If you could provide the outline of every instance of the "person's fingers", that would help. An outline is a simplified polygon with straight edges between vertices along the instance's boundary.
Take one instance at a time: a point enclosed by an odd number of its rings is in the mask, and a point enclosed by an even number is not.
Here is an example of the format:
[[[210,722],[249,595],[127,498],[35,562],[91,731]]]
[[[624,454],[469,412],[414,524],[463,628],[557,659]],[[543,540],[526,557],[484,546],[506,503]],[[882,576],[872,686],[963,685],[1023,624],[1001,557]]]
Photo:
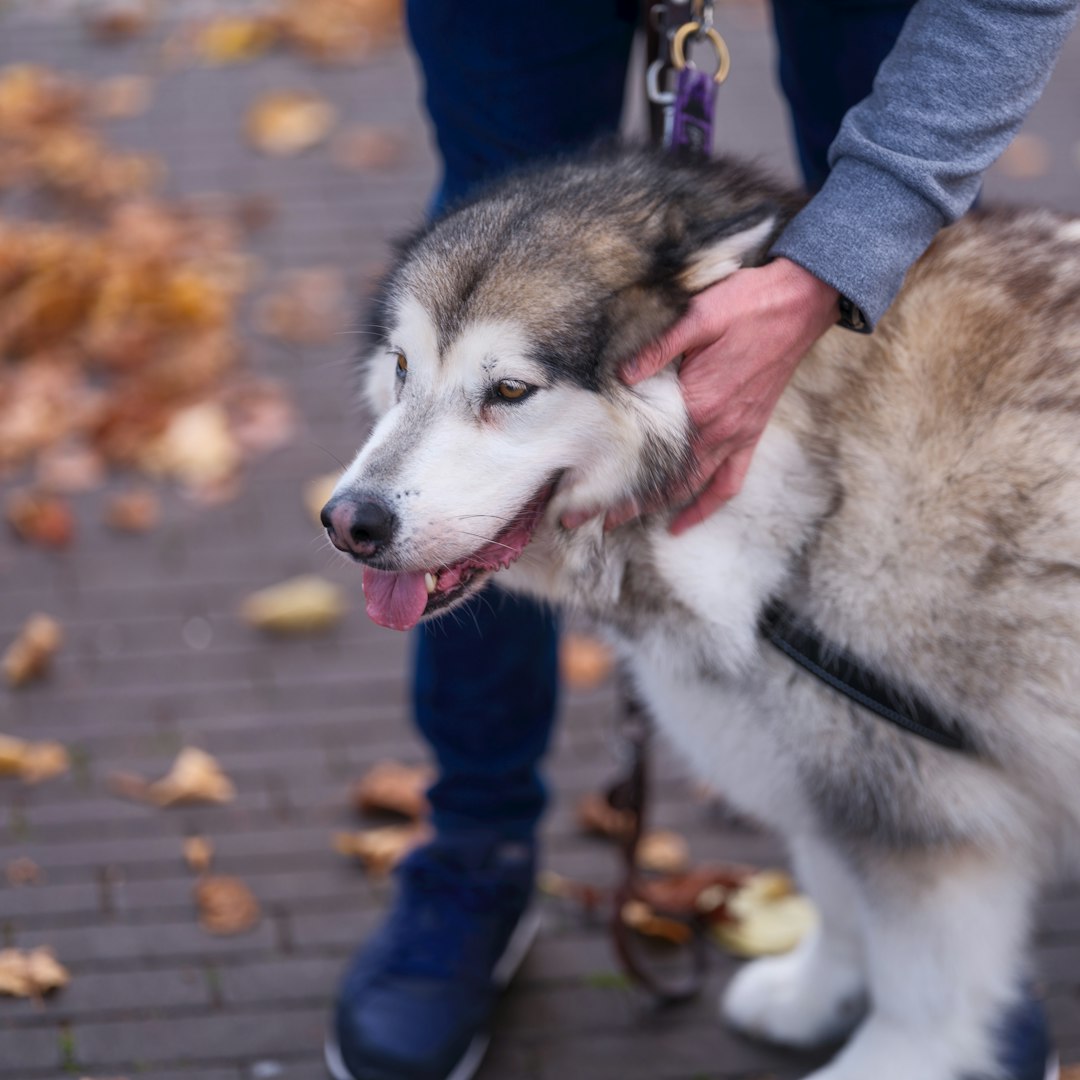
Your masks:
[[[677,536],[700,524],[741,490],[756,445],[751,445],[738,449],[723,462],[691,504],[677,514],[668,529],[671,534]]]
[[[635,356],[624,362],[620,368],[620,377],[631,386],[654,375],[681,355],[702,344],[712,342],[718,337],[718,333],[707,326],[698,308],[692,305],[685,315],[673,326],[656,340],[645,347]]]

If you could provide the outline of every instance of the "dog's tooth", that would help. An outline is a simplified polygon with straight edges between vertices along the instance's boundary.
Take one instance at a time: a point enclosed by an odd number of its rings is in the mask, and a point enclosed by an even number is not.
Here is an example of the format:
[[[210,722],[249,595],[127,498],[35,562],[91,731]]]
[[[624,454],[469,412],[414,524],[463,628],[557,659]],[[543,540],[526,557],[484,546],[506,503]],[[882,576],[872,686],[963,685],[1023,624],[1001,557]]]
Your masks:
[[[428,571],[425,575],[425,583],[427,591],[429,595],[435,592],[437,583],[435,577]]]

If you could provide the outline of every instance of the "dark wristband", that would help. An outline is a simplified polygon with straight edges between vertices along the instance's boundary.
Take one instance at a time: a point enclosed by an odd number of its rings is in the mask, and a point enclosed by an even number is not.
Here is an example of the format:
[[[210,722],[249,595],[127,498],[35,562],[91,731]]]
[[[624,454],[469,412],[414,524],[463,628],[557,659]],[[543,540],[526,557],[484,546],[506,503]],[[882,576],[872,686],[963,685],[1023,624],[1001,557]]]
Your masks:
[[[846,296],[840,295],[839,300],[839,314],[838,325],[846,329],[859,333],[868,334],[872,332],[872,328],[860,308]]]

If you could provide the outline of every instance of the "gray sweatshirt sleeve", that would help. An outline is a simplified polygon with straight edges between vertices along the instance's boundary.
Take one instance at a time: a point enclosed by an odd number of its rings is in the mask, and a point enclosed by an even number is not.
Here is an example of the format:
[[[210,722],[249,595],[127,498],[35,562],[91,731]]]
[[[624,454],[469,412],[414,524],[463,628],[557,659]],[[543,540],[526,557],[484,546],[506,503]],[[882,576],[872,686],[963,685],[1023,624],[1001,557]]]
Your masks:
[[[1080,0],[921,0],[913,8],[892,52],[881,66],[870,95],[849,111],[829,152],[831,171],[824,186],[782,233],[771,251],[799,264],[857,304],[872,325],[881,318],[898,291],[907,270],[928,246],[939,229],[962,215],[976,198],[982,173],[1003,152],[1045,87],[1060,49],[1076,19]]]

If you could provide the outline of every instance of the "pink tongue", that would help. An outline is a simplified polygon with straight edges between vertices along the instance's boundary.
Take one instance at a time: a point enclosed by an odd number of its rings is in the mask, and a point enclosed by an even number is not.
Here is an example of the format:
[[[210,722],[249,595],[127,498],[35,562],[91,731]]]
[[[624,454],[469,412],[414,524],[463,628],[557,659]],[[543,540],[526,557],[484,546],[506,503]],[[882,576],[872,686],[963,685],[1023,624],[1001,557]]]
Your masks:
[[[424,612],[428,598],[424,572],[392,573],[366,567],[363,572],[363,583],[367,612],[370,618],[379,625],[396,630],[407,630],[415,626]]]

